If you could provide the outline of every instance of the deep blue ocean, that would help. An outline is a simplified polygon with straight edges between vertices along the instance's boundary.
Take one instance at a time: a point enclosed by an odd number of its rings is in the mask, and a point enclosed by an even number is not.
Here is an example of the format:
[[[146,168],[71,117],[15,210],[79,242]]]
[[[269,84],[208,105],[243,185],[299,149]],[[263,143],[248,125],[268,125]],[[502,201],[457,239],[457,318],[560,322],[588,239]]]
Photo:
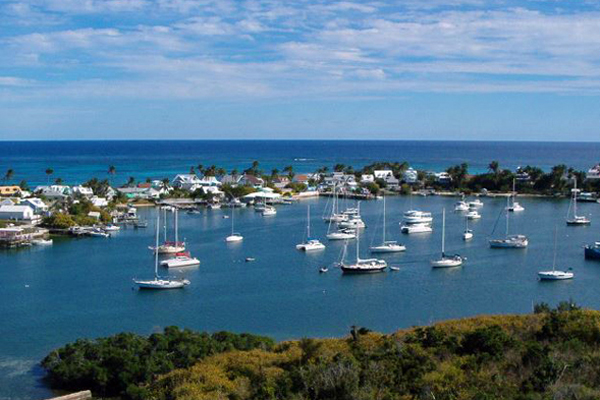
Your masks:
[[[258,160],[263,171],[270,172],[274,167],[280,170],[291,164],[296,172],[312,172],[323,165],[331,168],[338,163],[360,167],[376,161],[408,161],[413,168],[439,171],[457,163],[467,162],[472,173],[484,172],[491,160],[497,160],[502,168],[514,168],[527,165],[537,166],[547,170],[556,164],[563,163],[578,169],[587,169],[600,161],[600,143],[486,142],[452,141],[212,141],[38,141],[16,142],[0,141],[0,175],[10,168],[16,172],[12,181],[19,182],[24,179],[32,186],[47,182],[46,168],[54,169],[53,179],[60,178],[69,183],[81,183],[93,177],[107,178],[108,167],[113,164],[118,171],[112,182],[117,184],[126,182],[132,176],[139,180],[173,177],[178,173],[187,173],[191,166],[214,164],[229,171],[234,168],[241,170],[249,167],[253,160]]]
[[[149,334],[171,324],[206,331],[228,330],[268,335],[278,340],[309,336],[326,337],[346,335],[353,324],[385,332],[446,319],[484,314],[527,313],[536,302],[556,303],[570,298],[586,307],[600,309],[600,263],[583,260],[583,245],[600,239],[600,203],[583,203],[578,210],[593,220],[589,227],[567,227],[564,222],[569,200],[519,198],[526,211],[511,216],[511,232],[529,235],[531,245],[525,250],[492,250],[487,243],[497,222],[505,205],[505,200],[486,198],[481,220],[471,224],[476,237],[466,244],[461,238],[465,218],[452,211],[455,197],[388,197],[387,238],[406,243],[407,253],[384,256],[390,265],[400,266],[400,271],[368,276],[345,276],[336,268],[319,275],[318,268],[339,260],[343,244],[325,240],[327,226],[321,219],[328,199],[309,199],[290,206],[279,206],[277,216],[267,219],[250,209],[235,209],[236,230],[246,237],[242,243],[228,246],[223,240],[231,231],[230,219],[222,218],[232,210],[204,210],[198,215],[180,214],[180,229],[190,251],[202,261],[200,267],[175,273],[191,279],[191,285],[183,290],[149,293],[132,290],[132,278],[152,277],[153,259],[147,247],[153,243],[154,209],[139,209],[140,215],[151,223],[147,229],[125,229],[110,238],[56,238],[53,246],[0,251],[0,399],[43,399],[53,394],[41,380],[40,360],[51,350],[82,337],[93,338],[125,331]],[[52,166],[56,175],[74,184],[106,173],[107,165],[115,164],[119,177],[170,177],[200,163],[241,169],[257,159],[265,170],[292,164],[296,171],[305,172],[337,163],[360,166],[376,160],[407,161],[419,168],[439,170],[451,164],[467,161],[474,171],[484,170],[494,158],[506,167],[529,164],[547,168],[560,162],[585,170],[600,159],[600,144],[546,143],[411,142],[194,142],[0,142],[0,167],[15,169],[15,180],[27,179],[32,184],[46,181],[44,170]],[[403,212],[412,207],[434,212],[434,233],[422,235],[401,235],[398,225]],[[362,256],[366,258],[368,245],[381,239],[381,201],[373,200],[360,204],[367,227],[361,236]],[[462,268],[433,271],[428,262],[439,255],[441,242],[441,209],[447,208],[446,250],[469,258]],[[573,268],[576,275],[573,281],[542,283],[537,280],[537,271],[552,268],[554,227],[558,227],[557,268]],[[311,204],[312,234],[328,245],[324,252],[305,254],[295,250],[295,245],[303,240],[307,205]],[[249,256],[257,258],[254,263],[243,262]]]

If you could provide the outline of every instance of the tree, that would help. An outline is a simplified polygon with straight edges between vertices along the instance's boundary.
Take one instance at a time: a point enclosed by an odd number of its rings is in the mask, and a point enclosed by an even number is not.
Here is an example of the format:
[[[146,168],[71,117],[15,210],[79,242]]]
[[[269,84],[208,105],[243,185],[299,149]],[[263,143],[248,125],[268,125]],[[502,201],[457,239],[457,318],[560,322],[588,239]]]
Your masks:
[[[194,175],[196,174],[195,167],[193,166],[191,166],[189,172],[189,174]]]
[[[217,176],[222,176],[226,175],[226,170],[223,168],[218,168],[216,171]]]
[[[108,173],[110,177],[109,180],[109,181],[112,186],[112,178],[116,173],[116,167],[114,165],[110,165],[108,169]]]
[[[289,178],[292,179],[293,179],[294,175],[293,168],[293,166],[289,165],[283,169],[283,172],[287,173]]]
[[[488,170],[495,174],[497,174],[497,173],[499,169],[499,165],[498,161],[492,161],[488,166]]]
[[[127,183],[127,186],[131,186],[130,187],[135,185],[135,177],[131,176],[130,176]]]
[[[235,168],[231,170],[230,174],[233,176],[235,176],[239,174],[238,170]]]
[[[6,182],[10,181],[13,178],[14,174],[14,170],[12,169],[8,169],[6,173],[5,172],[4,181]]]
[[[203,164],[199,164],[196,166],[196,170],[198,175],[202,175],[204,172],[204,168]]]
[[[161,182],[162,182],[163,188],[167,188],[168,187],[170,182],[169,178],[163,178]]]
[[[344,164],[336,164],[334,167],[334,172],[343,172],[346,167]]]
[[[48,182],[48,186],[50,183],[50,177],[54,172],[55,171],[51,168],[47,168],[45,171],[45,172],[47,176]]]
[[[58,185],[62,185],[63,183],[63,179],[59,177],[55,179],[55,184]]]
[[[271,178],[275,178],[279,174],[279,170],[277,168],[273,168],[275,169],[272,169],[271,174]]]

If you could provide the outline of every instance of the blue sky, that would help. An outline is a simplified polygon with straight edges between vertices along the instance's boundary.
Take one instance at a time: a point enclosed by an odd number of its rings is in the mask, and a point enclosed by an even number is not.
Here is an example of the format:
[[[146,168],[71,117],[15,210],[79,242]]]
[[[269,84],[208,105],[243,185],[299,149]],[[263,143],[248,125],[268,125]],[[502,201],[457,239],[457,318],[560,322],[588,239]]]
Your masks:
[[[0,3],[0,139],[227,139],[251,138],[270,139],[449,139],[472,140],[600,140],[600,2],[581,0],[442,0],[354,1],[113,0],[5,0]]]

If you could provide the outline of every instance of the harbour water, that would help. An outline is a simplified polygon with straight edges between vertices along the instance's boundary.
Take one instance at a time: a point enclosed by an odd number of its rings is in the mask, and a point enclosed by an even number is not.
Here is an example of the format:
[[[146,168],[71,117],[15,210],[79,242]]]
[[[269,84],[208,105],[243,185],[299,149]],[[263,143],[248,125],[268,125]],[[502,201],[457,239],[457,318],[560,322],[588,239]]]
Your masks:
[[[180,173],[187,173],[192,165],[216,165],[229,171],[234,168],[243,171],[255,160],[260,161],[260,168],[269,174],[272,168],[281,169],[291,164],[296,172],[314,172],[317,168],[328,166],[331,170],[336,163],[360,167],[378,161],[409,162],[413,168],[440,171],[450,166],[467,162],[471,173],[484,173],[492,160],[499,161],[501,168],[509,168],[513,170],[518,166],[533,165],[548,171],[554,165],[562,163],[580,170],[586,170],[599,162],[600,143],[485,142],[437,141],[197,141],[166,141],[58,141],[0,142],[0,178],[8,168],[15,170],[13,181],[17,183],[24,179],[32,186],[46,183],[48,178],[44,172],[49,168],[54,169],[52,179],[61,178],[66,182],[72,184],[82,183],[93,177],[101,179],[108,178],[108,166],[115,165],[118,174],[111,178],[114,184],[125,183],[131,176],[137,180],[171,178]]]
[[[552,304],[571,298],[584,307],[600,309],[600,263],[583,260],[583,245],[600,239],[600,204],[580,203],[580,213],[592,217],[592,226],[567,228],[565,221],[569,200],[519,198],[526,211],[511,215],[510,232],[529,235],[530,247],[523,250],[490,250],[488,238],[504,236],[503,199],[484,198],[481,220],[470,223],[475,235],[471,242],[463,242],[464,217],[452,211],[456,197],[388,197],[387,237],[406,244],[407,252],[384,256],[389,264],[400,267],[400,271],[364,276],[347,276],[335,267],[320,275],[319,268],[339,260],[343,242],[326,242],[327,225],[321,219],[327,200],[323,198],[306,200],[290,206],[279,206],[276,217],[265,218],[251,209],[235,209],[236,230],[245,237],[242,243],[227,245],[224,240],[231,230],[231,219],[222,218],[232,210],[203,210],[197,215],[180,214],[180,237],[185,238],[190,251],[201,260],[201,266],[176,273],[191,279],[191,285],[182,290],[159,292],[133,291],[132,278],[152,277],[153,271],[152,253],[147,249],[153,242],[155,208],[139,209],[139,215],[150,222],[148,229],[125,229],[110,238],[57,239],[52,246],[0,252],[0,338],[0,399],[43,398],[50,393],[40,380],[41,372],[36,365],[52,349],[82,337],[91,338],[127,331],[149,334],[171,324],[206,331],[227,330],[268,335],[279,340],[309,336],[325,337],[346,335],[353,324],[384,332],[445,319],[491,313],[523,313],[531,311],[533,304],[544,301]],[[398,223],[410,206],[434,213],[434,233],[420,235],[401,235]],[[367,226],[361,238],[362,255],[366,258],[368,245],[381,239],[381,200],[361,202],[361,211]],[[434,270],[428,262],[439,255],[441,243],[441,211],[446,207],[446,253],[458,253],[469,258],[462,268]],[[558,229],[557,268],[574,268],[575,280],[545,283],[537,281],[537,271],[552,269],[554,227]],[[308,203],[313,216],[312,234],[326,243],[325,251],[307,255],[294,249],[303,239]],[[354,246],[350,244],[349,258],[353,258]],[[245,257],[255,257],[255,262],[244,262]]]

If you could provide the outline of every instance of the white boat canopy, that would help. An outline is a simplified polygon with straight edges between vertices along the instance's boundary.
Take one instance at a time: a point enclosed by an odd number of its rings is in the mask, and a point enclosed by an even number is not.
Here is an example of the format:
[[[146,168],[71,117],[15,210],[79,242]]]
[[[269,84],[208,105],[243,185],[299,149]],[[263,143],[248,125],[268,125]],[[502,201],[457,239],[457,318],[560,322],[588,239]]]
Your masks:
[[[276,199],[281,198],[281,195],[277,193],[258,191],[259,192],[254,192],[244,196],[244,198],[249,199],[261,198],[268,199]]]

